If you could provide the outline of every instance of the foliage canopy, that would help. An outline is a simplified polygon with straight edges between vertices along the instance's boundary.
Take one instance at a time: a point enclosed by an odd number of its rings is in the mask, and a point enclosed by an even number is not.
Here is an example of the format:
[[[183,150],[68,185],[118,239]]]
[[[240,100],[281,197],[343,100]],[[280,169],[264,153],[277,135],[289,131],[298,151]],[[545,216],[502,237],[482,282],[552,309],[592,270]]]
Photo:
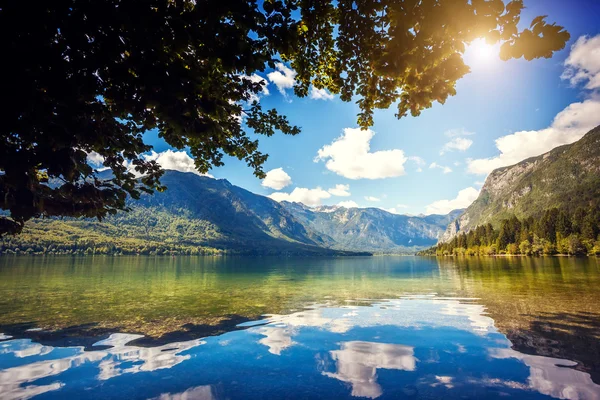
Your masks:
[[[469,71],[461,58],[467,44],[480,36],[492,43],[502,42],[501,58],[546,58],[564,47],[570,36],[562,27],[546,23],[544,17],[535,18],[528,29],[518,30],[523,1],[481,0],[267,0],[260,2],[253,0],[105,0],[101,1],[59,0],[33,5],[23,1],[6,1],[0,8],[0,32],[2,51],[7,60],[0,85],[2,113],[0,117],[0,209],[7,210],[11,217],[0,217],[0,233],[19,232],[27,219],[43,216],[81,216],[102,218],[126,207],[126,197],[139,198],[140,193],[162,188],[159,181],[162,171],[156,161],[142,156],[152,148],[144,142],[143,133],[154,128],[171,147],[190,150],[201,173],[222,164],[225,154],[245,161],[259,177],[265,176],[261,167],[267,156],[259,151],[254,134],[271,136],[277,131],[294,135],[300,130],[275,110],[264,110],[254,99],[264,86],[254,75],[284,60],[297,72],[295,95],[306,96],[311,85],[338,94],[343,101],[356,100],[359,106],[358,124],[365,128],[373,124],[373,109],[397,106],[397,116],[417,115],[436,101],[442,103],[455,92],[455,83]],[[101,180],[87,161],[88,154],[96,154],[115,175],[109,180]]]

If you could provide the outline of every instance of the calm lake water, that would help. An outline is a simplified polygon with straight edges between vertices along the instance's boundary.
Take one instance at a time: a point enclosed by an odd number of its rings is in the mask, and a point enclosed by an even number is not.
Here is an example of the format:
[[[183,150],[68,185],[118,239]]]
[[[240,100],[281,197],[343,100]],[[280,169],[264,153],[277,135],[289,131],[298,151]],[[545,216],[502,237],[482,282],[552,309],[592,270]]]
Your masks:
[[[593,258],[481,258],[447,259],[409,257],[388,257],[317,259],[198,257],[0,257],[0,399],[85,399],[176,399],[427,398],[545,398],[600,399],[600,260]]]

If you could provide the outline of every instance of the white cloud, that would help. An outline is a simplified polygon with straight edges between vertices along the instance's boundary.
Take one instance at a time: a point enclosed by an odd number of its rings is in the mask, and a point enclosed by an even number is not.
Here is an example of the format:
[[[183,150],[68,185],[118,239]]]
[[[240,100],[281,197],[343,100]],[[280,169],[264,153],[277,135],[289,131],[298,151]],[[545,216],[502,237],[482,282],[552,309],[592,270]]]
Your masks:
[[[91,151],[93,152],[87,153],[87,162],[92,165],[96,167],[101,167],[103,164],[105,159],[103,156],[98,153],[94,151]]]
[[[495,157],[481,159],[469,160],[468,165],[468,172],[476,174],[487,174],[497,168],[515,164],[527,158],[540,155],[558,146],[572,143],[578,140],[586,133],[600,124],[600,99],[589,99],[582,102],[572,103],[555,117],[550,127],[536,131],[521,131],[498,138],[495,142],[500,154]]]
[[[414,162],[418,167],[416,170],[416,172],[421,172],[424,170],[420,167],[426,165],[426,161],[422,158],[418,156],[410,156],[409,155],[408,160]]]
[[[267,74],[268,79],[277,86],[278,89],[281,94],[286,95],[286,89],[294,88],[296,72],[288,67],[282,63],[277,63],[275,67],[277,70]]]
[[[565,62],[566,69],[561,78],[568,79],[573,86],[586,82],[585,88],[591,90],[600,88],[600,34],[594,37],[581,36],[573,45],[569,56]]]
[[[372,202],[377,202],[381,201],[381,199],[373,196],[364,196],[365,200]]]
[[[251,76],[245,75],[240,75],[240,78],[249,80],[253,82],[254,83],[259,83],[262,85],[262,89],[261,93],[265,96],[268,96],[270,93],[268,87],[268,83],[266,79],[262,77],[257,74],[252,74]],[[260,98],[257,94],[253,93],[250,93],[250,97],[249,101],[251,102],[260,100]]]
[[[213,176],[209,174],[201,174],[196,168],[193,159],[184,151],[174,151],[169,149],[159,153],[153,151],[149,154],[144,154],[140,156],[147,161],[156,161],[164,170],[174,170],[182,172],[191,172],[201,176],[207,176],[212,178]],[[96,167],[103,167],[104,157],[93,151],[87,154],[87,162]],[[135,166],[130,160],[125,160],[123,164],[129,172],[133,173],[136,177],[140,177],[142,175],[135,170]],[[107,169],[107,168],[99,168],[100,171]]]
[[[350,186],[348,185],[338,184],[333,188],[328,189],[328,191],[331,195],[335,196],[344,197],[350,196],[352,194],[349,192]]]
[[[444,145],[441,151],[440,150],[440,155],[456,150],[461,151],[465,151],[470,148],[473,143],[471,139],[460,137],[455,137]]]
[[[322,200],[326,199],[331,197],[331,194],[319,187],[314,189],[302,188],[296,187],[291,193],[279,192],[272,193],[268,197],[276,201],[281,202],[281,201],[298,202],[302,203],[308,206],[316,206],[321,205]]]
[[[154,160],[165,170],[174,170],[182,172],[191,172],[198,175],[212,177],[210,174],[201,174],[196,168],[193,159],[184,151],[173,151],[169,149],[163,152],[159,153],[152,151],[150,155],[143,155],[144,158],[149,161]],[[129,167],[133,169],[133,166]]]
[[[409,160],[415,163],[416,165],[421,166],[425,165],[426,163],[424,159],[418,156],[409,156],[408,159]]]
[[[439,200],[432,203],[426,207],[426,215],[435,214],[446,214],[453,210],[465,208],[472,204],[477,198],[479,194],[479,190],[472,187],[460,190],[456,198],[449,200]]]
[[[444,135],[448,137],[453,137],[466,136],[474,135],[476,133],[468,131],[464,128],[458,128],[456,129],[451,129],[444,132]]]
[[[280,201],[299,202],[311,207],[321,205],[323,199],[327,199],[333,196],[346,197],[352,195],[349,191],[350,185],[338,184],[335,187],[325,190],[320,187],[314,189],[302,188],[296,187],[291,193],[279,192],[272,193],[269,197],[274,200],[280,202]],[[344,201],[339,204],[348,208],[353,207],[358,207],[354,201]]]
[[[397,204],[396,207],[388,208],[380,208],[383,210],[393,214],[402,214],[399,209],[404,209],[409,208],[409,206],[404,204]]]
[[[435,162],[434,162],[430,164],[429,168],[432,169],[436,169],[434,168],[441,169],[445,175],[452,172],[452,169],[446,166],[440,165]]]
[[[314,162],[326,161],[326,168],[340,175],[350,179],[380,179],[400,176],[405,174],[404,164],[407,160],[402,150],[398,149],[370,152],[370,141],[375,134],[371,129],[363,130],[356,128],[345,128],[344,133],[330,144],[320,148]]]
[[[320,100],[331,100],[334,98],[333,94],[329,93],[326,89],[318,89],[313,86],[311,86],[310,97],[311,99]]]
[[[343,201],[338,203],[337,206],[347,208],[358,208],[359,206],[355,201],[349,200],[347,201]]]
[[[266,173],[266,177],[262,181],[261,186],[271,188],[276,190],[280,190],[285,187],[291,184],[292,180],[290,176],[281,168],[277,168],[271,170]]]

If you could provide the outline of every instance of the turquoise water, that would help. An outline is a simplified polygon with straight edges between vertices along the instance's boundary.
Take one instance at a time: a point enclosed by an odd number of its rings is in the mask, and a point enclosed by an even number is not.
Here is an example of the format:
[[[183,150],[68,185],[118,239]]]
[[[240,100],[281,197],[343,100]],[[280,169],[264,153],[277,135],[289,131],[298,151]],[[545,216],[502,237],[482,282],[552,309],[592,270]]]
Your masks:
[[[600,264],[597,259],[553,258],[482,258],[448,259],[402,257],[343,258],[339,259],[88,257],[6,257],[0,259],[0,399],[46,398],[211,399],[391,398],[539,398],[600,399],[600,293]]]

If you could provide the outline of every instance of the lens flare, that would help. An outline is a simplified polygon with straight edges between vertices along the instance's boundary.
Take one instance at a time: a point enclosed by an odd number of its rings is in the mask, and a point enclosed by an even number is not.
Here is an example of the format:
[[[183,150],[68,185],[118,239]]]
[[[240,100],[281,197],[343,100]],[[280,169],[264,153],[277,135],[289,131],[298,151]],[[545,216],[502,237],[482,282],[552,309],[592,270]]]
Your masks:
[[[473,41],[466,49],[464,57],[465,63],[472,68],[479,68],[491,65],[499,60],[499,45],[489,45],[482,37]]]

